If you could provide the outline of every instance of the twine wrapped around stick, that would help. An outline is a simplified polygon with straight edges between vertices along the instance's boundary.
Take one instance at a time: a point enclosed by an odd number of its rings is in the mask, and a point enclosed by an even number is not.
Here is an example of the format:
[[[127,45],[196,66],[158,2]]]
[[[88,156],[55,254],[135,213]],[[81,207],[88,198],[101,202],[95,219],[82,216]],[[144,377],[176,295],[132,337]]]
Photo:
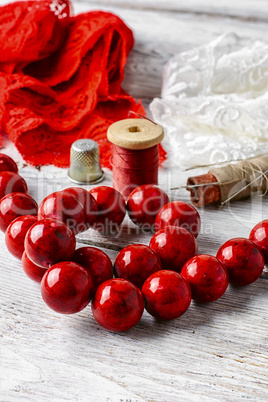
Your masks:
[[[218,202],[224,204],[231,200],[237,200],[251,196],[254,192],[265,193],[268,191],[268,155],[265,155],[245,160],[235,164],[230,164],[222,167],[210,169],[208,173],[203,175],[188,178],[186,187],[191,193],[191,200],[194,205],[199,207]]]

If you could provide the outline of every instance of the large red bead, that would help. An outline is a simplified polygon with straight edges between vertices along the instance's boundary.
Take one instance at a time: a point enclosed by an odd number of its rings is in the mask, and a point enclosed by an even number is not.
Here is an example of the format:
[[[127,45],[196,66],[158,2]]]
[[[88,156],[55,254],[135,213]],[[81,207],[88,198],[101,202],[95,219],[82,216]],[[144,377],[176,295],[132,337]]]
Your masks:
[[[73,195],[79,200],[82,205],[84,209],[85,215],[85,228],[87,229],[92,226],[96,219],[96,216],[98,209],[97,203],[93,196],[86,190],[82,188],[78,187],[72,187],[70,188],[64,189],[63,192],[65,192],[69,193]]]
[[[159,230],[167,226],[178,226],[182,227],[186,229],[196,237],[197,237],[200,230],[201,223],[200,216],[198,212],[194,207],[189,204],[185,202],[179,201],[175,201],[167,204],[160,210],[156,217],[155,224],[155,229]]]
[[[0,170],[0,199],[4,197],[6,195],[15,192],[23,193],[27,193],[28,192],[28,188],[26,183],[24,179],[19,175],[13,172],[8,171],[2,172]]]
[[[135,285],[124,279],[119,278],[109,280],[100,285],[95,294],[92,301],[92,311],[94,317],[99,324],[110,331],[118,332],[125,331],[131,328],[139,322],[144,310],[144,301],[140,290]]]
[[[0,172],[8,171],[11,172],[17,173],[18,171],[18,167],[14,160],[10,157],[7,155],[0,153]]]
[[[0,230],[5,231],[11,222],[20,216],[29,215],[36,215],[37,213],[38,206],[36,202],[30,195],[23,193],[12,193],[7,195],[0,200]]]
[[[127,210],[130,218],[133,222],[144,230],[150,230],[154,228],[154,225],[156,216],[162,207],[169,202],[169,197],[162,189],[155,185],[146,184],[140,186],[133,190],[129,196],[127,203]]]
[[[175,271],[180,272],[184,264],[191,258],[197,254],[198,250],[197,243],[195,237],[187,230],[183,228],[176,226],[168,226],[155,233],[151,240],[149,246],[159,255],[164,269],[167,269]]]
[[[265,261],[266,264],[268,264],[268,219],[261,222],[259,222],[251,231],[249,237],[249,239],[259,246],[263,254]]]
[[[97,230],[103,233],[111,233],[117,231],[119,226],[122,222],[125,216],[126,210],[125,201],[123,196],[116,190],[111,187],[104,186],[100,186],[92,189],[88,192],[95,198],[98,206],[98,210],[96,222],[92,227]]]
[[[69,261],[65,261],[54,265],[49,269],[48,269],[43,278],[41,284],[41,291],[43,299],[50,308],[59,313],[66,314],[71,314],[76,313],[82,310],[87,306],[91,299],[93,291],[93,283],[90,275],[81,265]]]
[[[73,230],[75,234],[76,234],[87,229],[85,225],[85,215],[83,207],[77,197],[67,192],[55,192],[46,197],[41,203],[38,210],[38,219],[48,218],[60,220]]]
[[[95,247],[90,247],[86,247],[78,248],[75,252],[73,256],[72,260],[77,263],[84,267],[90,274],[92,278],[94,286],[96,290],[99,285],[107,280],[112,279],[113,275],[113,268],[112,263],[110,259],[106,253],[99,249]]]
[[[216,258],[210,255],[197,255],[186,262],[186,263],[182,269],[181,274],[189,284],[191,289],[192,299],[201,303],[205,303],[214,301],[220,298],[225,292],[228,286],[229,279],[228,277],[228,273],[224,265]]]
[[[75,251],[76,243],[75,237],[73,231],[66,225],[60,221],[52,219],[43,219],[36,222],[28,231],[25,238],[25,250],[29,258],[30,258],[35,264],[47,269],[58,262],[71,260]]]
[[[153,273],[158,271],[162,269],[161,261],[159,257],[152,249],[145,245],[139,244],[134,244],[126,247],[120,251],[115,260],[114,267],[116,277],[117,276],[128,280],[136,285],[140,289],[141,289],[145,280]]]
[[[23,269],[25,273],[28,277],[34,281],[39,282],[41,282],[42,279],[47,270],[46,268],[43,268],[35,264],[30,260],[25,251],[24,250],[21,261]]]
[[[145,282],[142,288],[142,292],[144,297],[146,310],[154,317],[161,320],[170,320],[178,318],[187,311],[191,301],[191,293],[189,285],[181,275],[176,272],[167,270],[162,270],[151,275]]]
[[[229,281],[232,285],[239,286],[244,286],[252,283],[257,280],[260,276],[263,270],[264,266],[264,258],[262,253],[259,247],[254,243],[250,240],[243,238],[235,238],[228,241],[221,246],[217,253],[217,258],[224,264],[228,271],[229,275]]]
[[[17,218],[11,222],[7,229],[5,233],[5,240],[8,251],[16,258],[21,259],[24,251],[24,243],[25,237],[27,232],[33,224],[37,222],[37,217],[32,215],[26,215]]]

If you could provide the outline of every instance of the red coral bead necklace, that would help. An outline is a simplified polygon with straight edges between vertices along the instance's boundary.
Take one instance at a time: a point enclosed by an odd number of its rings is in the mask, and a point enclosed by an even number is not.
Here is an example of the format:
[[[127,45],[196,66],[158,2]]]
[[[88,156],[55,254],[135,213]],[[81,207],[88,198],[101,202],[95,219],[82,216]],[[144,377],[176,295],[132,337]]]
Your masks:
[[[130,329],[140,321],[145,307],[148,313],[159,320],[170,320],[178,318],[188,310],[192,299],[200,303],[212,302],[220,298],[225,292],[229,283],[235,286],[245,286],[257,280],[262,273],[268,254],[268,220],[258,223],[252,230],[248,239],[240,238],[231,239],[221,246],[216,257],[209,255],[197,255],[197,243],[195,238],[200,230],[200,216],[194,207],[181,201],[170,202],[165,192],[155,185],[138,186],[130,195],[127,202],[127,210],[132,220],[140,226],[147,222],[151,230],[155,224],[156,233],[152,236],[149,246],[138,244],[129,245],[120,251],[115,260],[113,274],[113,265],[107,254],[96,247],[84,247],[76,249],[75,234],[90,227],[103,233],[108,233],[118,229],[125,216],[126,206],[124,198],[119,191],[107,186],[100,186],[88,191],[77,187],[71,188],[48,195],[38,208],[34,199],[27,193],[28,189],[25,180],[17,174],[17,166],[13,160],[0,153],[0,227],[5,233],[5,240],[8,249],[14,257],[21,259],[24,272],[33,280],[41,283],[41,294],[46,304],[58,313],[71,314],[81,311],[91,302],[93,316],[100,325],[111,331],[118,332]]]

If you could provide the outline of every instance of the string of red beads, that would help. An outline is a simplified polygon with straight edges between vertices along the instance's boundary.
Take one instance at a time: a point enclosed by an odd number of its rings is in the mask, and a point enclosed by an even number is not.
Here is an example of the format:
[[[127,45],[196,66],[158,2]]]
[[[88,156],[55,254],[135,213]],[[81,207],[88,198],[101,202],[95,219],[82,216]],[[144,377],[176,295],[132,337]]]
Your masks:
[[[187,203],[179,201],[170,202],[166,193],[155,185],[144,185],[133,190],[126,203],[121,193],[111,187],[99,186],[89,191],[76,187],[53,193],[46,197],[38,207],[34,199],[27,194],[28,190],[27,185],[23,178],[17,174],[17,164],[6,155],[0,154],[0,229],[5,232],[5,239],[8,250],[17,258],[21,259],[24,272],[33,280],[41,283],[41,291],[43,299],[48,306],[57,312],[65,314],[71,314],[81,311],[91,302],[93,316],[100,325],[109,330],[117,332],[128,330],[139,322],[145,309],[155,318],[161,320],[171,320],[177,318],[186,312],[192,299],[200,303],[207,303],[219,299],[225,292],[229,283],[235,286],[246,286],[259,278],[268,259],[268,220],[261,221],[252,229],[249,238],[237,238],[229,240],[219,248],[217,256],[198,254],[197,239],[201,223],[199,214],[195,208]],[[103,233],[118,233],[119,227],[125,217],[126,211],[133,222],[144,230],[157,230],[151,239],[149,247],[142,244],[132,244],[121,250],[115,259],[114,268],[108,255],[96,247],[84,247],[76,249],[75,234],[85,231],[90,227]]]

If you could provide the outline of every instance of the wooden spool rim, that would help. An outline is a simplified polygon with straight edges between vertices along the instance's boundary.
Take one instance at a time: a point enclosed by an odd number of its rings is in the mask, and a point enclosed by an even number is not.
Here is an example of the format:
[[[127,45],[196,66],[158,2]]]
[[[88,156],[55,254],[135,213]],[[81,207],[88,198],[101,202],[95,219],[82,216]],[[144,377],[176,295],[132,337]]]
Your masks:
[[[146,119],[137,119],[126,119],[118,121],[114,123],[108,128],[107,135],[108,140],[114,144],[123,148],[136,150],[141,149],[146,149],[154,146],[158,144],[162,141],[164,137],[164,133],[163,128],[159,125],[152,122]]]

